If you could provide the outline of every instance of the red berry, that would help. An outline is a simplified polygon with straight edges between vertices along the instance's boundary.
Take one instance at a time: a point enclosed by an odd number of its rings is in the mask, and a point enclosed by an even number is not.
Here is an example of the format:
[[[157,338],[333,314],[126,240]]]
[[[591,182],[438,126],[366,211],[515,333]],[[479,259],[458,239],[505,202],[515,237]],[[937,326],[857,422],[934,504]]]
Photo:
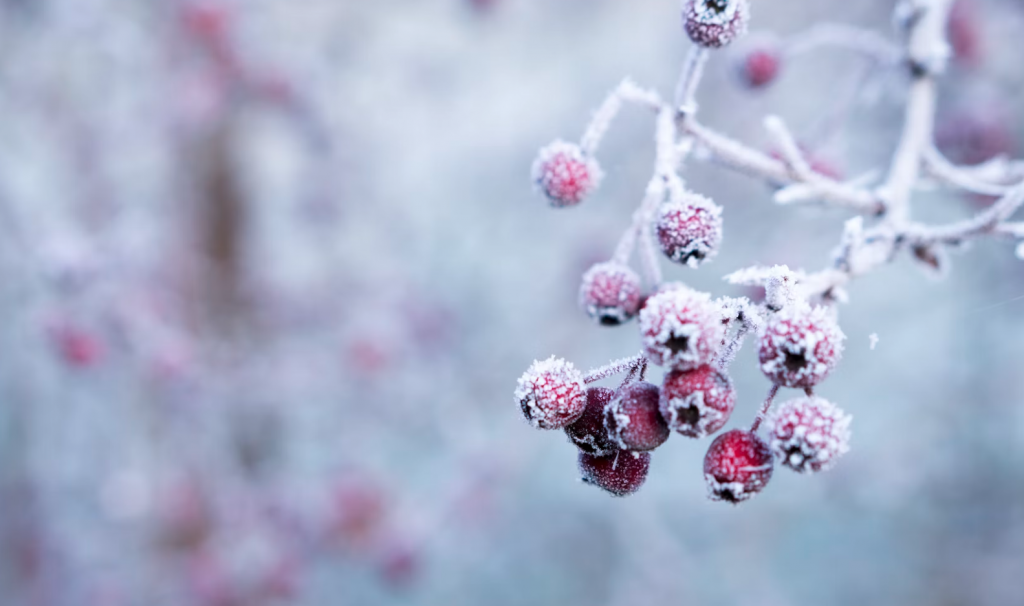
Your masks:
[[[749,14],[748,0],[687,0],[683,14],[685,31],[695,44],[709,48],[718,48],[726,45],[746,31]]]
[[[819,397],[800,397],[781,404],[769,414],[765,422],[771,448],[781,463],[798,472],[816,472],[828,469],[833,466],[837,458],[849,450],[850,428],[851,417],[833,404]]]
[[[953,163],[971,165],[978,164],[997,156],[1011,153],[1015,147],[1013,136],[1008,119],[998,105],[984,105],[982,111],[954,112],[940,118],[936,125],[936,145]]]
[[[760,339],[759,356],[762,371],[775,384],[787,387],[800,388],[813,387],[826,378],[841,357],[845,336],[826,308],[795,304],[785,307],[770,319],[764,332]]]
[[[693,369],[712,361],[721,345],[724,333],[720,311],[707,294],[695,291],[684,286],[678,285],[673,287],[663,287],[662,291],[648,298],[639,316],[642,341],[648,359],[653,363],[683,370]]]
[[[538,429],[557,429],[562,428],[576,421],[583,413],[586,403],[585,387],[582,374],[569,362],[553,356],[543,361],[535,361],[520,378],[514,396],[527,420]]]
[[[639,310],[641,293],[641,284],[639,276],[626,265],[614,262],[605,262],[594,265],[584,274],[579,294],[579,304],[591,318],[603,325],[610,326],[621,324],[635,316]]]
[[[977,15],[975,3],[970,0],[956,0],[951,6],[948,19],[946,34],[953,51],[953,56],[958,62],[970,66],[978,63],[982,54],[982,38]]]
[[[771,83],[777,77],[780,67],[781,57],[777,48],[769,46],[752,49],[743,59],[741,66],[740,75],[744,83],[751,88],[761,88]]]
[[[605,456],[597,456],[581,452],[578,461],[581,478],[585,483],[597,486],[615,496],[626,496],[635,492],[641,487],[646,479],[650,462],[650,454],[646,452],[619,451]]]
[[[58,353],[67,365],[74,368],[86,368],[94,366],[102,360],[104,354],[104,350],[98,335],[84,328],[66,323],[57,325],[53,328],[51,334]]]
[[[579,203],[598,186],[603,175],[595,159],[585,154],[578,145],[558,140],[541,149],[532,167],[532,178],[539,188],[548,198],[552,206],[559,207],[573,206]]]
[[[728,378],[721,372],[709,365],[705,365],[696,369],[687,371],[674,370],[666,375],[661,391],[659,404],[661,413],[670,428],[685,436],[699,438],[715,433],[725,425],[734,409],[736,401],[736,394]]]
[[[646,382],[637,382],[624,387],[619,395],[605,409],[605,427],[609,436],[622,450],[647,451],[655,449],[668,439],[670,431],[659,411],[659,390],[657,386]]]
[[[689,192],[680,199],[669,201],[661,205],[655,225],[655,232],[662,251],[672,261],[694,267],[717,254],[722,237],[722,227],[721,208],[708,198]]]
[[[581,417],[576,421],[565,428],[565,432],[573,443],[583,452],[599,456],[614,453],[618,448],[614,442],[609,436],[604,424],[605,409],[614,397],[614,391],[604,387],[591,387],[586,390],[586,407]]]
[[[771,477],[773,469],[772,453],[768,446],[761,438],[751,431],[736,429],[722,434],[713,441],[705,457],[704,464],[704,473],[709,492],[709,499],[736,503],[746,500],[762,490]]]

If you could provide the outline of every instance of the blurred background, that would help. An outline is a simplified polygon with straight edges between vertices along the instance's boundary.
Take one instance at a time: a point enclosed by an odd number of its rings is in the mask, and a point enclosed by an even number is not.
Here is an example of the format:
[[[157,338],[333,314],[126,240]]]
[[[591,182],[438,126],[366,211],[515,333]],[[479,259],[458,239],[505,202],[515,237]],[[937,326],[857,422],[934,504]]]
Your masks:
[[[1024,320],[1024,267],[1007,241],[983,241],[953,258],[948,278],[939,282],[905,259],[854,284],[839,318],[848,338],[846,357],[819,392],[853,414],[853,449],[832,471],[812,478],[779,470],[764,493],[739,508],[706,500],[701,465],[708,444],[676,436],[654,454],[648,482],[636,496],[618,500],[578,481],[575,449],[560,432],[533,431],[511,398],[516,379],[532,360],[558,354],[587,369],[640,350],[635,326],[597,327],[575,306],[580,274],[592,263],[609,257],[652,172],[654,120],[644,111],[626,108],[601,148],[606,183],[585,205],[555,211],[533,191],[528,175],[537,148],[555,138],[576,139],[602,97],[626,75],[669,94],[688,46],[673,0],[0,0],[0,602],[14,606],[512,605],[825,604],[975,605],[1024,603]],[[903,80],[895,71],[866,74],[863,57],[827,48],[784,64],[777,83],[752,92],[737,75],[746,48],[769,33],[790,37],[823,20],[861,25],[892,37],[890,1],[753,0],[751,37],[713,55],[698,98],[704,123],[765,150],[764,114],[781,114],[819,165],[848,178],[887,164],[901,123]],[[937,137],[950,158],[968,164],[1019,151],[1024,79],[1019,57],[1024,7],[1018,0],[959,0],[950,29],[956,56],[942,87]],[[833,209],[776,207],[765,184],[697,160],[684,173],[691,187],[725,206],[725,241],[720,257],[696,271],[666,264],[667,275],[717,295],[750,295],[720,278],[753,263],[823,268],[848,216]],[[748,343],[731,369],[740,399],[730,427],[749,424],[768,386]],[[918,194],[914,216],[932,222],[967,216],[989,202],[936,189]]]

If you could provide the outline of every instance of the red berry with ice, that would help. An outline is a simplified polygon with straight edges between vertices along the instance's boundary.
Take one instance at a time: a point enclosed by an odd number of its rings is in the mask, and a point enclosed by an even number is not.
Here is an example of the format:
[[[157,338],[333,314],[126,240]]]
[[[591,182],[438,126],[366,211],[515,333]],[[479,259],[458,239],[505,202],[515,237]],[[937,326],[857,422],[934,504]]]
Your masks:
[[[667,202],[661,205],[654,228],[659,245],[664,254],[672,261],[694,267],[717,254],[722,238],[722,225],[721,208],[708,198],[694,193],[688,193],[678,198]]]
[[[613,390],[603,387],[589,387],[586,392],[586,406],[582,415],[579,419],[565,428],[566,433],[572,442],[582,452],[595,455],[607,455],[615,452],[618,448],[614,441],[610,438],[604,424],[605,407],[613,400],[615,394]]]
[[[554,207],[563,207],[576,205],[596,189],[602,178],[603,174],[598,164],[594,158],[584,153],[578,145],[558,140],[541,149],[532,167],[532,179]]]
[[[765,422],[771,449],[782,464],[798,472],[817,472],[831,468],[837,459],[849,450],[850,428],[851,418],[838,407],[824,399],[817,397],[800,397],[781,404],[769,414]]]
[[[760,339],[759,356],[762,371],[774,384],[794,388],[806,388],[815,386],[827,377],[841,357],[845,336],[828,310],[823,307],[811,307],[805,304],[793,304],[782,309],[770,319]]]
[[[615,496],[626,496],[635,492],[643,485],[648,473],[650,461],[650,454],[646,452],[619,451],[613,454],[602,456],[597,456],[581,452],[578,461],[582,481],[598,487]]]
[[[543,361],[535,361],[520,378],[514,396],[527,420],[534,426],[541,429],[557,429],[562,428],[574,422],[583,414],[586,404],[585,387],[582,374],[573,364],[553,356]]]
[[[642,341],[648,359],[653,363],[682,370],[690,370],[712,361],[720,348],[725,333],[719,309],[711,300],[709,295],[680,285],[675,287],[666,287],[648,299],[639,316]]]
[[[767,444],[756,434],[751,431],[736,429],[722,434],[713,441],[705,457],[704,464],[704,473],[709,492],[709,498],[718,501],[726,501],[734,504],[748,499],[762,490],[771,478],[773,470],[772,452]]]
[[[683,8],[684,29],[694,44],[708,48],[719,48],[727,45],[746,31],[749,18],[749,6],[747,0],[688,0]]]
[[[744,84],[750,88],[755,89],[763,88],[775,80],[779,72],[782,59],[778,47],[766,45],[751,49],[743,58],[740,67],[740,76]]]
[[[735,406],[736,394],[728,378],[721,372],[709,365],[705,365],[698,368],[686,371],[674,370],[666,375],[660,394],[659,406],[661,414],[670,428],[685,436],[699,438],[715,433],[726,424]]]
[[[668,426],[659,411],[659,388],[653,384],[642,381],[630,384],[622,389],[619,395],[605,409],[605,426],[609,436],[622,450],[647,451],[655,449],[668,439],[670,432]]]
[[[639,276],[630,268],[622,263],[612,262],[602,262],[594,265],[584,274],[579,294],[579,305],[593,319],[602,325],[611,326],[617,325],[629,320],[637,314],[640,306],[641,284]]]

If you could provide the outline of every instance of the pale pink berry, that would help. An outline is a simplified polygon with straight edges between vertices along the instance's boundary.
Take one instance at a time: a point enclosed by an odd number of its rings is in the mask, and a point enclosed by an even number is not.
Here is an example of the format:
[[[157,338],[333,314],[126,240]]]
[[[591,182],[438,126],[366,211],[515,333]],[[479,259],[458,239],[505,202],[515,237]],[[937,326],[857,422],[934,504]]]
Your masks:
[[[593,319],[602,325],[613,326],[627,321],[636,315],[640,307],[641,285],[639,276],[628,266],[615,262],[604,262],[593,265],[583,276],[579,296],[579,305]]]
[[[821,397],[798,397],[777,406],[767,417],[765,423],[771,448],[780,462],[798,472],[816,472],[828,469],[833,466],[837,458],[849,451],[850,428],[851,418],[838,407]]]
[[[648,298],[639,316],[642,341],[648,359],[653,363],[682,370],[694,369],[713,360],[721,346],[724,334],[720,311],[707,294],[695,291],[684,286],[678,285],[674,287],[665,287],[659,292]]]
[[[778,74],[782,59],[778,49],[774,46],[765,45],[751,50],[743,57],[740,67],[740,76],[744,84],[753,89],[763,88],[774,81]]]
[[[697,45],[709,48],[719,48],[725,46],[746,32],[749,15],[749,6],[747,0],[686,0],[683,11],[684,29],[692,41]]]
[[[768,446],[761,438],[751,431],[736,429],[719,435],[711,444],[704,460],[704,473],[709,492],[709,499],[729,502],[734,504],[748,499],[762,490],[771,478],[773,470],[772,453]]]
[[[643,485],[648,473],[651,455],[647,452],[618,451],[612,454],[603,456],[597,456],[581,452],[578,461],[582,481],[598,487],[615,496],[626,496],[635,492]]]
[[[654,228],[657,239],[661,249],[670,260],[693,267],[717,254],[722,238],[722,225],[721,208],[708,198],[694,193],[688,193],[677,199],[671,200],[661,205]]]
[[[546,195],[552,206],[563,207],[576,205],[596,189],[602,178],[603,174],[598,164],[594,158],[584,153],[578,145],[558,140],[541,149],[532,167],[532,177],[538,188]]]
[[[845,336],[827,309],[823,307],[811,307],[807,305],[794,304],[786,307],[770,318],[760,339],[759,358],[762,371],[774,384],[795,388],[806,388],[815,386],[827,377],[841,357]]]
[[[535,361],[520,378],[514,396],[527,420],[534,426],[541,429],[557,429],[562,428],[574,422],[583,414],[586,404],[585,387],[582,374],[569,362],[553,356],[543,361]]]
[[[605,410],[605,427],[610,438],[617,444],[620,449],[636,451],[647,451],[655,449],[668,439],[670,431],[659,411],[659,388],[653,384],[641,381],[630,384],[622,389],[618,396],[609,403]]]
[[[726,424],[735,406],[736,394],[728,378],[710,365],[706,365],[687,371],[674,370],[666,375],[660,394],[659,404],[661,413],[670,428],[685,436],[699,438],[715,433]]]
[[[589,387],[586,392],[586,407],[581,417],[565,428],[565,432],[573,443],[583,452],[599,456],[614,453],[618,448],[614,441],[610,438],[604,424],[605,407],[614,399],[614,391],[604,387]]]

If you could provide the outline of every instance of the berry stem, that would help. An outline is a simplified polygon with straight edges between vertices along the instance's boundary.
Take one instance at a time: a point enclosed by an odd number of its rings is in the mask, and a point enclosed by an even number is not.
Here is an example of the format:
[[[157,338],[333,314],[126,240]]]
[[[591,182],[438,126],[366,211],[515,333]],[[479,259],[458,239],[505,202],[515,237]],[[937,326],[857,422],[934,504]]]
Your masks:
[[[613,361],[604,366],[590,370],[584,376],[583,381],[588,384],[596,382],[613,375],[628,371],[635,372],[642,364],[646,363],[646,357],[642,352],[634,356]]]
[[[697,108],[695,97],[696,91],[703,74],[703,70],[709,55],[708,49],[694,45],[690,49],[686,58],[677,84],[675,96],[676,113],[683,115],[690,115],[696,112]]]
[[[776,384],[773,384],[768,393],[760,409],[751,426],[750,431],[752,433],[757,431],[767,414],[778,391],[780,386]]]
[[[890,65],[896,64],[903,55],[901,49],[876,32],[840,23],[822,23],[813,26],[785,42],[783,51],[788,59],[827,47],[846,49],[860,54],[877,64]]]
[[[586,155],[593,155],[597,150],[604,136],[625,102],[629,102],[646,107],[655,111],[659,111],[663,104],[657,93],[642,89],[631,80],[627,78],[620,83],[605,99],[595,112],[585,130],[579,146]]]

